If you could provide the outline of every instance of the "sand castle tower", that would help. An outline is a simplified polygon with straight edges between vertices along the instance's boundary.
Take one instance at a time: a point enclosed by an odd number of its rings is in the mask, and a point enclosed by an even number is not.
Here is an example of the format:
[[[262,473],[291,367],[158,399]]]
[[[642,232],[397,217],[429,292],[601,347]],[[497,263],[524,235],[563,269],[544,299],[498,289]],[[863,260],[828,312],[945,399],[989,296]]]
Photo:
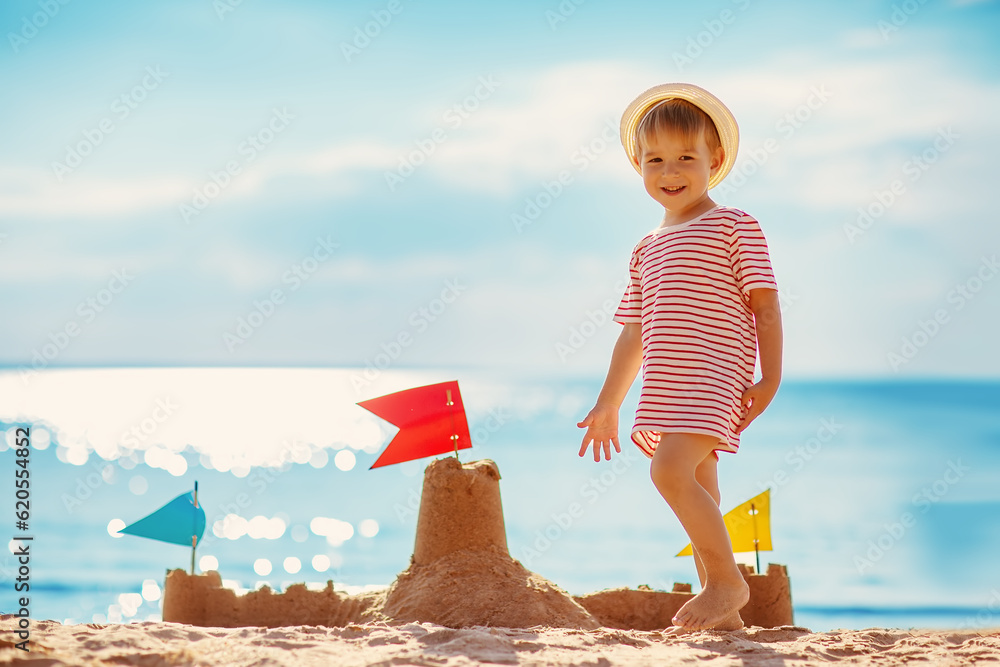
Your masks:
[[[548,580],[528,570],[510,556],[507,545],[499,485],[500,472],[492,460],[483,460],[462,464],[457,458],[449,457],[433,461],[426,469],[413,556],[409,567],[400,573],[388,591],[382,611],[386,616],[403,621],[428,621],[451,627],[486,626],[521,627],[543,625],[592,629],[600,625],[586,610],[564,591]]]
[[[750,588],[750,598],[748,604],[740,612],[745,624],[766,627],[775,627],[793,624],[793,611],[790,584],[786,565],[769,563],[766,573],[755,573],[753,568],[742,564],[737,564]]]
[[[427,565],[442,557],[461,550],[480,550],[494,548],[506,554],[508,550],[499,484],[500,475],[497,465],[492,460],[481,460],[462,465],[457,458],[448,457],[431,463],[426,469],[418,520],[414,551],[410,562],[421,565]]]

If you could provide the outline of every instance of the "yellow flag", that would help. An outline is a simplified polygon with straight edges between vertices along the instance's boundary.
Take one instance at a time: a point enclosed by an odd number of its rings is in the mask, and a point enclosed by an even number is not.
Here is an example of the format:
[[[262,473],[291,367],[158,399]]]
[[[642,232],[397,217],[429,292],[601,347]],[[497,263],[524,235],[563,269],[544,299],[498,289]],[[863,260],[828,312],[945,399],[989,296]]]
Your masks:
[[[723,518],[732,544],[734,553],[755,551],[755,542],[759,551],[772,551],[770,524],[770,488],[725,514]],[[690,543],[676,556],[688,556],[693,555],[692,547]]]

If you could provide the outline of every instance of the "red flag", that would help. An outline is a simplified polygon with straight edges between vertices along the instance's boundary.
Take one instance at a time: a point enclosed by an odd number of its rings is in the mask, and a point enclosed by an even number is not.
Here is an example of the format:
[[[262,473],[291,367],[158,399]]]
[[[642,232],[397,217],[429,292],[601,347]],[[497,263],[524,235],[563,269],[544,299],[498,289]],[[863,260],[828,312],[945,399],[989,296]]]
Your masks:
[[[400,429],[370,469],[472,447],[468,424],[457,381],[452,381],[410,389],[357,403],[362,407],[395,425]]]

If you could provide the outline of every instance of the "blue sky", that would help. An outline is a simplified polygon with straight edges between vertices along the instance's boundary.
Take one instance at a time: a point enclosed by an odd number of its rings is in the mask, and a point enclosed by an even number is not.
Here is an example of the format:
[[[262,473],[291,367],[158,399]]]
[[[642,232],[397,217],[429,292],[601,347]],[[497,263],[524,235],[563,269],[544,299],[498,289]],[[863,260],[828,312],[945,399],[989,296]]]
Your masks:
[[[0,298],[5,306],[0,363],[10,366],[140,365],[465,366],[527,374],[604,374],[619,325],[606,322],[605,302],[618,302],[631,248],[662,216],[624,157],[615,130],[622,110],[637,93],[660,82],[689,81],[712,90],[731,107],[741,126],[741,148],[734,174],[713,193],[718,202],[747,210],[762,222],[783,299],[786,377],[999,376],[996,332],[1000,323],[1000,237],[990,197],[1000,148],[997,2],[690,3],[512,2],[499,4],[243,2],[220,14],[223,2],[91,3],[5,2],[0,10],[3,143],[0,161]]]

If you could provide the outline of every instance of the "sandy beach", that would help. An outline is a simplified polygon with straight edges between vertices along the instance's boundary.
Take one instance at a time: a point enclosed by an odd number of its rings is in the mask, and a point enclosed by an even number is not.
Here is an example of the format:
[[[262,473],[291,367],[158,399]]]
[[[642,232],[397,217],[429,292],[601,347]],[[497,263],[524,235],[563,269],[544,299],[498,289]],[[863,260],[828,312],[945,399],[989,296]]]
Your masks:
[[[754,627],[735,632],[698,632],[682,637],[669,637],[660,632],[629,631],[606,628],[588,630],[542,627],[519,629],[484,627],[453,629],[430,623],[389,624],[385,623],[351,624],[344,627],[297,626],[277,628],[207,628],[175,623],[150,622],[103,625],[64,625],[50,620],[33,624],[29,654],[14,648],[11,641],[17,618],[9,615],[0,617],[0,664],[48,665],[224,665],[232,667],[258,665],[304,666],[421,665],[572,665],[617,666],[685,664],[761,666],[768,665],[808,665],[842,662],[846,664],[893,666],[918,662],[938,666],[961,666],[1000,663],[1000,631],[936,631],[869,629],[816,633],[792,625],[769,629]]]
[[[695,631],[676,636],[664,632],[672,617],[692,592],[620,588],[576,597],[512,559],[507,548],[496,464],[489,459],[466,463],[450,457],[433,461],[426,470],[414,551],[409,565],[386,590],[350,595],[335,591],[331,580],[323,591],[296,584],[279,593],[265,586],[241,595],[223,586],[218,571],[192,575],[180,570],[169,571],[165,579],[162,622],[65,625],[55,621],[31,621],[28,652],[18,647],[20,617],[0,615],[0,664],[48,665],[289,665],[657,665],[692,663],[720,665],[801,665],[843,661],[850,664],[902,665],[917,659],[936,666],[1000,662],[1000,631],[885,630],[841,630],[819,633],[775,619],[793,619],[786,568],[772,564],[766,575],[743,572],[751,589],[751,601],[740,611],[747,627],[738,631]]]

